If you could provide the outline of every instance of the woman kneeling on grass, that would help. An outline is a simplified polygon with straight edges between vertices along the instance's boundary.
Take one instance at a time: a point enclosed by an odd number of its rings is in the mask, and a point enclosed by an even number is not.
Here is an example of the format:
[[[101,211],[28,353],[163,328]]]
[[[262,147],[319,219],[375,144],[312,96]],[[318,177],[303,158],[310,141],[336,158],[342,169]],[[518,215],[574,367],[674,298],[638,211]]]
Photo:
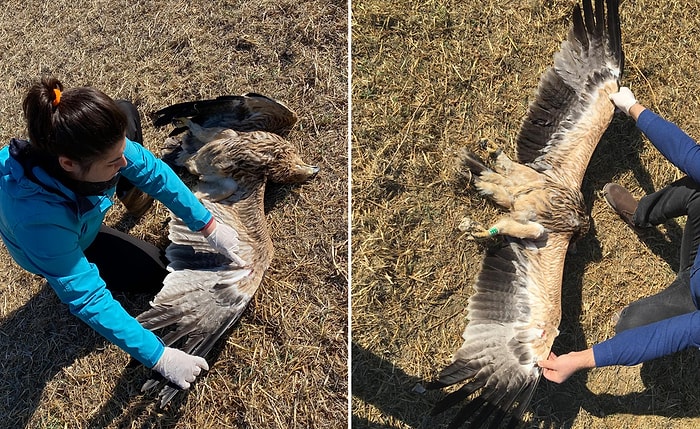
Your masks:
[[[632,92],[623,86],[619,92],[609,96],[616,106],[636,121],[638,127],[666,159],[688,175],[637,201],[625,188],[612,182],[603,187],[606,201],[630,227],[637,229],[661,224],[672,218],[687,215],[680,251],[680,268],[677,277],[666,289],[655,295],[633,302],[622,311],[616,326],[615,336],[586,350],[557,356],[552,353],[547,360],[538,363],[543,370],[543,377],[560,384],[578,370],[611,365],[633,365],[689,348],[700,347],[700,260],[697,253],[700,242],[700,146],[674,124],[663,119],[637,102]]]
[[[101,224],[112,203],[111,196],[128,197],[141,190],[162,202],[194,231],[200,231],[213,247],[239,265],[244,264],[238,255],[238,233],[226,225],[217,225],[212,216],[170,168],[142,146],[139,115],[134,106],[126,101],[115,101],[95,88],[83,87],[67,89],[56,79],[45,78],[29,90],[22,104],[30,140],[12,139],[9,145],[0,150],[0,234],[11,256],[25,270],[43,276],[72,314],[145,365],[155,370],[180,388],[186,389],[208,365],[204,359],[164,345],[156,335],[144,328],[112,297],[110,290],[155,294],[161,287],[166,271],[162,252],[154,246]]]

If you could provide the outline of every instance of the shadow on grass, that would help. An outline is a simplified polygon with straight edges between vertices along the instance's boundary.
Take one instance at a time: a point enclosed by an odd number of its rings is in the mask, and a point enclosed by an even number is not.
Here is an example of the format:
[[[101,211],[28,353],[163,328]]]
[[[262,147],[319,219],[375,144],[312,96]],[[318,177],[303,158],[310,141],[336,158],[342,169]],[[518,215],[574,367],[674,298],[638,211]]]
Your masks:
[[[587,391],[587,400],[582,403],[582,407],[592,414],[598,416],[617,414],[652,415],[672,418],[693,417],[700,417],[700,410],[697,405],[700,394],[700,374],[697,369],[700,365],[700,354],[695,348],[643,363],[639,372],[645,388],[642,392],[635,392],[623,395],[614,395],[606,393],[594,394]]]
[[[625,395],[595,394],[586,387],[586,374],[582,372],[574,375],[567,382],[560,385],[541,380],[530,408],[533,416],[524,428],[571,428],[581,409],[599,417],[616,414],[652,415],[677,418],[700,416],[700,411],[697,406],[698,392],[689,391],[686,386],[700,386],[700,375],[697,370],[700,364],[700,353],[690,350],[643,364],[641,374],[646,390]],[[403,371],[353,342],[352,348],[353,402],[352,429],[384,429],[400,427],[395,422],[399,422],[408,427],[418,429],[445,427],[454,414],[454,409],[432,419],[429,414],[433,404],[444,395],[439,392],[428,392],[422,395],[411,391],[415,384],[424,381]],[[357,399],[375,408],[382,414],[382,422],[374,422],[356,413]],[[395,399],[413,395],[412,403]],[[563,353],[568,344],[560,345]]]
[[[644,145],[650,145],[644,139],[633,120],[619,114],[614,119],[602,138],[600,143],[589,165],[582,188],[587,201],[592,201],[595,193],[600,192],[606,183],[613,181],[615,177],[624,172],[630,171],[646,196],[655,192],[652,175],[646,170],[642,161],[639,156]],[[638,234],[639,240],[668,264],[674,272],[679,272],[679,252],[683,230],[675,220],[670,220],[664,225],[666,229],[665,234],[655,228],[646,229]],[[621,220],[620,228],[628,228]]]
[[[85,423],[86,428],[95,429],[107,427],[145,429],[156,427],[169,428],[176,427],[188,398],[189,392],[178,393],[165,410],[158,410],[153,406],[157,401],[157,391],[143,394],[139,392],[140,387],[147,377],[150,371],[139,364],[129,365],[123,372],[116,385],[109,396],[109,400],[103,404],[90,420]]]
[[[372,422],[366,418],[356,414],[356,409],[359,405],[358,399],[370,406],[376,407],[381,413],[384,420],[391,421],[399,421],[416,428],[423,427],[431,408],[436,392],[428,392],[423,395],[411,391],[415,385],[424,381],[418,377],[409,375],[389,361],[380,357],[353,341],[351,350],[352,356],[352,393],[353,409],[351,420],[353,429],[383,429],[397,427],[393,424]],[[422,419],[423,423],[419,424]]]
[[[106,427],[144,429],[156,427],[169,428],[175,428],[182,414],[189,395],[189,391],[179,392],[171,402],[170,406],[162,410],[156,408],[158,391],[141,392],[141,386],[154,372],[132,358],[121,374],[111,393],[105,394],[105,398],[109,398],[91,418],[83,426],[90,429],[97,429]],[[148,301],[153,296],[115,293],[115,297],[131,315],[135,315],[148,308]]]
[[[0,322],[0,348],[3,354],[3,362],[0,368],[0,403],[4,404],[0,409],[0,420],[6,428],[27,428],[39,405],[47,399],[42,397],[46,385],[58,374],[77,360],[106,346],[106,340],[70,314],[45,282],[40,291],[21,307]],[[137,392],[148,371],[139,364],[137,368],[125,368],[112,394],[110,401],[82,427],[89,428],[102,428],[108,426],[126,407],[130,407],[128,420],[123,420],[117,427],[132,427],[133,417],[144,413],[147,406],[153,403],[153,398],[145,397],[138,400],[142,405],[141,409],[130,405],[141,392]],[[115,293],[115,297],[132,315],[147,303],[147,296],[128,296]],[[160,428],[174,427],[180,416],[175,414],[167,416],[151,414],[150,423],[158,422]],[[79,391],[71,393],[80,395]],[[173,422],[169,427],[168,420]],[[144,428],[153,426],[146,424]]]
[[[20,308],[0,321],[0,349],[4,355],[0,371],[0,420],[5,428],[27,428],[40,405],[47,402],[44,391],[48,383],[78,360],[107,346],[106,340],[68,312],[67,307],[61,303],[47,283],[43,282],[41,289]],[[109,423],[139,394],[137,387],[142,383],[147,370],[138,363],[137,367],[125,369],[111,398],[93,418],[82,426],[88,428],[104,428]],[[127,296],[121,293],[114,293],[115,297],[130,314],[135,314],[147,307],[148,296]],[[160,427],[174,427],[180,415],[171,413],[172,426],[163,423],[168,420],[161,415],[152,417],[151,423],[158,421]],[[153,398],[143,398],[141,412],[153,402]],[[118,427],[132,427],[133,418],[128,418]],[[128,215],[121,221],[132,225],[135,218]],[[42,424],[64,424],[58,421],[51,421],[46,422],[42,420]],[[75,391],[70,394],[81,395]],[[148,424],[142,427],[154,427]],[[136,414],[131,410],[130,415]]]
[[[47,284],[23,306],[0,322],[0,348],[4,356],[0,377],[3,386],[0,390],[0,403],[6,404],[0,407],[0,421],[13,425],[18,428],[26,427],[41,400],[43,390],[48,382],[65,367],[70,365],[77,359],[104,345],[104,340],[79,323],[77,319],[70,321],[56,311],[56,307],[61,305]]]

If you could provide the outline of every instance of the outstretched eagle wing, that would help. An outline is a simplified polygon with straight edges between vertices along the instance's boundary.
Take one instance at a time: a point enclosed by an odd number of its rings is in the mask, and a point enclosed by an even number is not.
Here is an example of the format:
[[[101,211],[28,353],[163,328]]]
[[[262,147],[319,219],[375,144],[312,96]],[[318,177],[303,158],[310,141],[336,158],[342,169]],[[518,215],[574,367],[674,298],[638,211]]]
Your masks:
[[[164,280],[162,289],[151,302],[151,307],[136,318],[143,326],[151,330],[165,330],[162,339],[167,346],[175,346],[190,354],[207,357],[216,343],[225,336],[242,315],[257,289],[260,276],[255,276],[251,268],[240,268],[229,264],[227,259],[211,247],[201,233],[193,232],[178,217],[172,217],[169,227],[171,244],[166,248],[166,256],[170,262],[168,266],[169,273]],[[201,199],[204,205],[220,223],[233,224],[238,220],[232,218],[223,205]],[[171,385],[164,385],[159,393],[159,406],[164,407],[180,390]],[[239,256],[245,260],[253,260],[254,252],[251,244],[243,239],[240,244]],[[146,391],[161,386],[161,377],[155,377],[144,384],[141,390]],[[267,266],[254,268],[264,272]]]
[[[463,334],[464,342],[454,355],[452,361],[427,388],[439,388],[465,382],[461,387],[441,400],[433,410],[433,415],[470,398],[453,419],[450,429],[467,423],[469,427],[515,427],[528,405],[541,374],[536,362],[548,356],[561,318],[561,287],[566,251],[575,229],[551,229],[538,239],[505,237],[503,242],[489,250],[483,261],[468,307],[468,323]],[[564,201],[564,210],[578,210],[582,203],[580,186],[590,158],[615,111],[607,95],[617,90],[623,61],[617,0],[607,0],[607,17],[603,0],[596,0],[595,12],[590,0],[583,0],[583,9],[576,5],[573,10],[573,28],[554,59],[554,65],[543,74],[534,100],[530,105],[517,140],[517,155],[519,163],[500,167],[520,177],[501,177],[503,186],[527,188],[527,180],[541,181],[539,191],[530,190],[535,198],[551,197],[551,202]],[[558,208],[539,215],[554,218],[562,214]],[[481,164],[481,174],[499,175]]]
[[[607,94],[618,91],[618,83],[623,71],[624,57],[621,45],[620,23],[618,9],[618,0],[607,0],[607,16],[604,11],[603,0],[596,0],[595,12],[590,0],[583,0],[583,16],[580,6],[575,4],[572,15],[573,24],[568,37],[554,57],[554,65],[544,72],[517,137],[516,151],[518,161],[540,171],[550,171],[550,176],[571,187],[580,187],[588,163],[601,135],[610,123],[615,109]]]
[[[225,95],[212,99],[183,102],[171,105],[153,113],[152,118],[154,126],[158,127],[171,124],[172,120],[176,118],[187,117],[193,122],[205,128],[226,128],[244,132],[249,131],[267,131],[283,136],[287,134],[297,121],[297,115],[285,105],[277,100],[257,93],[249,93],[242,95]],[[170,136],[182,133],[188,128],[179,126],[171,132]]]
[[[557,331],[560,311],[560,289],[564,259],[571,234],[549,234],[546,239],[537,241],[509,239],[489,250],[483,261],[468,307],[469,321],[463,333],[464,343],[453,356],[453,362],[438,375],[437,379],[425,386],[430,389],[445,387],[470,380],[461,387],[444,398],[432,409],[432,415],[436,415],[466,399],[478,391],[478,396],[464,405],[453,419],[450,428],[456,428],[468,421],[470,427],[479,427],[489,419],[495,428],[501,422],[516,425],[529,403],[540,376],[540,370],[535,361],[547,355]]]

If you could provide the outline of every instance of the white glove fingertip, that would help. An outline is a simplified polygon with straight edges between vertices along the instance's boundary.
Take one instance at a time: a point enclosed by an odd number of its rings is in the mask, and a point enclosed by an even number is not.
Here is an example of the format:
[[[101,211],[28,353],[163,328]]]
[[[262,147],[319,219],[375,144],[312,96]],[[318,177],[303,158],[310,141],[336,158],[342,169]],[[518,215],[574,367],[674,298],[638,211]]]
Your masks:
[[[247,266],[247,262],[240,257],[234,253],[233,252],[230,256],[232,260],[233,263],[238,267],[243,267]]]
[[[198,362],[197,363],[198,367],[202,369],[203,370],[207,371],[209,370],[209,366],[207,362],[204,358],[199,358],[202,359]]]

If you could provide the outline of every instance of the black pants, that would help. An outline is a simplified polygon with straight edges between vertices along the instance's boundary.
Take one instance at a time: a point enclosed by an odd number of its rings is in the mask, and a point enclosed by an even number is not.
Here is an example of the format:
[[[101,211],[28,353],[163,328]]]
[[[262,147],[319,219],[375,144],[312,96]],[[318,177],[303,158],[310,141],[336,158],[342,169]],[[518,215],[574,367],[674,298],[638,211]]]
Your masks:
[[[109,227],[103,225],[92,244],[85,251],[86,258],[97,266],[103,279],[111,291],[156,294],[162,287],[162,282],[168,272],[165,267],[165,258],[163,254],[157,247]],[[126,137],[133,141],[143,144],[142,130],[138,111],[132,103],[124,100],[116,100],[117,104],[127,117]],[[117,185],[117,196],[123,195],[135,186],[122,176]]]
[[[672,218],[688,215],[681,242],[679,271],[675,279],[666,289],[655,295],[641,299],[632,303],[623,310],[616,326],[616,333],[622,331],[691,312],[696,310],[690,288],[690,271],[700,245],[700,186],[687,176],[657,191],[642,198],[634,215],[634,223],[639,226],[653,226],[661,224]]]
[[[112,228],[103,225],[92,244],[84,252],[87,259],[98,267],[101,276],[110,291],[154,294],[161,290],[163,280],[168,273],[165,267],[165,258],[163,252],[155,246]]]

